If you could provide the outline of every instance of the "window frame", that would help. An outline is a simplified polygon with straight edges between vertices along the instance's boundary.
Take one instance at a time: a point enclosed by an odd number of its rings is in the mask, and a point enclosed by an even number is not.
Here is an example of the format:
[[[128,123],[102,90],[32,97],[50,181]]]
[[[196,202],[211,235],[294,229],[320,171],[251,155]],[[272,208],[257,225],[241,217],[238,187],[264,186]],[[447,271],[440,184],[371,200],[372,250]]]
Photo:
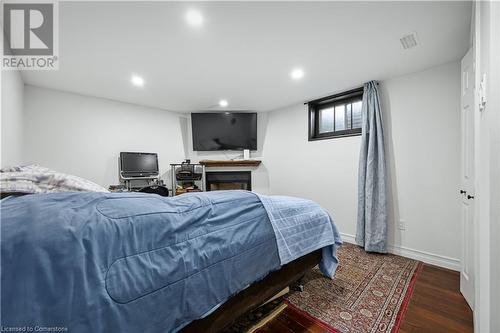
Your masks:
[[[349,102],[362,100],[363,92],[363,87],[341,93],[314,100],[306,103],[308,106],[308,141],[312,141],[336,138],[361,135],[361,128],[334,131],[332,132],[319,133],[319,114],[320,110],[338,105],[350,103]],[[334,115],[334,129],[335,127],[335,113]]]

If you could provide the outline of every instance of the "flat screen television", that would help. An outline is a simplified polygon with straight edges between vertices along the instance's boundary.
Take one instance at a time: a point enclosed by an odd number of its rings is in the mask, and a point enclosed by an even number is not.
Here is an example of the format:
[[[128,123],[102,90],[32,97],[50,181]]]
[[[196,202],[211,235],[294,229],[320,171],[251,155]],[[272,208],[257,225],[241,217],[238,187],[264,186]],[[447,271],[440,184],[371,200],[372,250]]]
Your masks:
[[[120,152],[120,174],[122,178],[147,177],[155,177],[159,175],[158,158],[157,153],[127,152]]]
[[[253,150],[257,150],[257,113],[225,112],[220,113],[192,113],[191,115],[193,146],[193,150],[198,151],[235,150],[242,150],[246,149]]]

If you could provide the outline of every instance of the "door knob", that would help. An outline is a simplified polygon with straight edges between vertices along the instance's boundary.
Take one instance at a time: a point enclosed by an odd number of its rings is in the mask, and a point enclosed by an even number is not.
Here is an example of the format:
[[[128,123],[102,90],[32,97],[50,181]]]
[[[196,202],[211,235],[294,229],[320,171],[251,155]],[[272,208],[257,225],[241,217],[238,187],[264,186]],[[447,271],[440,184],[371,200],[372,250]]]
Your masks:
[[[467,199],[474,199],[474,196],[468,195],[467,194]]]
[[[460,194],[466,194],[466,191],[464,190],[460,190]]]

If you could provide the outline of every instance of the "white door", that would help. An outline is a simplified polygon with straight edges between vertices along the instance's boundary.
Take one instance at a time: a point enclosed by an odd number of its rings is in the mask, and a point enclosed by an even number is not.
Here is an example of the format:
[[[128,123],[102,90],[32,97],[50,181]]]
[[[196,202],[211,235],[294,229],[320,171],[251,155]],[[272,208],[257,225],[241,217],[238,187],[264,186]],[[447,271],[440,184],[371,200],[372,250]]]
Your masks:
[[[474,309],[474,241],[475,237],[474,216],[474,62],[472,48],[461,61],[461,123],[462,127],[461,132],[461,186],[460,190],[461,208],[461,217],[462,223],[461,227],[462,239],[461,272],[460,277],[460,290],[471,308]]]

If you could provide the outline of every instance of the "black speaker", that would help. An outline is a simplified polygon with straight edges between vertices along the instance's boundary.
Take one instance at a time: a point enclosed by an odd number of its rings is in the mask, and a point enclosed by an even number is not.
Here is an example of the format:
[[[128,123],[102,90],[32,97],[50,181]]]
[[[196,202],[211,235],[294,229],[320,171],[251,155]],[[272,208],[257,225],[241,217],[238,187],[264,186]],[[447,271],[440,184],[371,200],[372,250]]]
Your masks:
[[[169,195],[169,191],[167,187],[158,185],[150,185],[152,186],[147,186],[140,189],[139,192],[148,193],[159,194],[157,195],[168,197]]]

